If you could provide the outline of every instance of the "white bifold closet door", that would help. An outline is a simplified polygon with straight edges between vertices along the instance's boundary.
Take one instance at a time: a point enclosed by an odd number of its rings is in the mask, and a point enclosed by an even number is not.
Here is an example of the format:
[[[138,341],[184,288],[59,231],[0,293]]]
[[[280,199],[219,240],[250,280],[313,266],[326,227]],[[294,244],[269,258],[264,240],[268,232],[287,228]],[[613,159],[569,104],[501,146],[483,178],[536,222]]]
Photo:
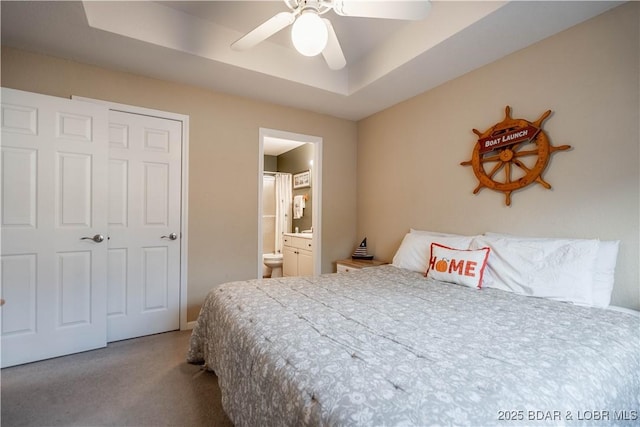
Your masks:
[[[5,367],[102,347],[108,342],[179,329],[180,313],[180,265],[182,121],[110,110],[106,105],[66,99],[2,88],[0,189],[1,239],[0,295],[7,301],[0,309],[1,366]]]
[[[112,341],[179,329],[180,292],[181,162],[182,136],[182,122],[174,120],[116,111],[109,111],[109,182],[108,241],[107,340]]]
[[[106,107],[54,97],[2,88],[1,190],[1,293],[6,302],[1,310],[2,367],[9,366],[106,346],[107,197],[107,157],[108,111]]]

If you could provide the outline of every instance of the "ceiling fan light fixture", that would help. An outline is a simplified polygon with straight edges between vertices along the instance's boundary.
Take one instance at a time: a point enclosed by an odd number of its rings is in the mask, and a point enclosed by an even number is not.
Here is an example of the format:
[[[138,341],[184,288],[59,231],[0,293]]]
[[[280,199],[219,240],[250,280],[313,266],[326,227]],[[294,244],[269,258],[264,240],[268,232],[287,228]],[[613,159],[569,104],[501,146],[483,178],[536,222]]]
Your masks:
[[[308,56],[315,56],[321,53],[326,47],[328,39],[328,31],[326,25],[317,13],[312,10],[307,11],[303,11],[294,23],[291,31],[292,41],[297,51],[303,55]]]

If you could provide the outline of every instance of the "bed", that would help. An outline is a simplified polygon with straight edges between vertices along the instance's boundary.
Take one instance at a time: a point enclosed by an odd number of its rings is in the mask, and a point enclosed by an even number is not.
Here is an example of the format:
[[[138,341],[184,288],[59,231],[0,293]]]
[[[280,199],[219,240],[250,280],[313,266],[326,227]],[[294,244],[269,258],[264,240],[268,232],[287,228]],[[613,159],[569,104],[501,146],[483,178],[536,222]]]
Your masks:
[[[391,264],[348,273],[327,274],[316,277],[293,277],[233,282],[218,286],[208,294],[191,337],[188,362],[203,363],[218,376],[224,410],[236,426],[302,426],[309,425],[416,426],[439,425],[568,424],[606,421],[613,424],[639,420],[640,397],[640,318],[630,314],[485,287],[481,289],[436,280],[419,272]]]

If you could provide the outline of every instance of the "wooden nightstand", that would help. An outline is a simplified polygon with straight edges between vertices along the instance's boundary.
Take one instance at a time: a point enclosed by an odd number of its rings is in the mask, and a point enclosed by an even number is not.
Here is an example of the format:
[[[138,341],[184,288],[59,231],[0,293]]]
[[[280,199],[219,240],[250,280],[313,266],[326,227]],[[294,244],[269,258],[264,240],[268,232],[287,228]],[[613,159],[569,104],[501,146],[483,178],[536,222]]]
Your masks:
[[[350,259],[345,259],[336,261],[336,272],[341,273],[357,270],[365,268],[378,266],[382,265],[387,264],[386,262],[377,260],[359,260],[348,258]]]

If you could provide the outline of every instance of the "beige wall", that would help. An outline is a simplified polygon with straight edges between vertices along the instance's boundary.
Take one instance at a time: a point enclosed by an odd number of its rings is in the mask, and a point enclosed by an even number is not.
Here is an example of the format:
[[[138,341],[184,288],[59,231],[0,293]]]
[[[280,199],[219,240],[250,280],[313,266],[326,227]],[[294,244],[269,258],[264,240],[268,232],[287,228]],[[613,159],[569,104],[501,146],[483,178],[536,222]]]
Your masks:
[[[639,248],[639,148],[640,4],[632,2],[454,80],[359,122],[358,129],[358,236],[367,236],[370,253],[390,261],[404,234],[410,227],[468,234],[490,231],[536,236],[559,236],[621,240],[613,299],[613,304],[640,309]],[[476,138],[471,129],[485,130],[503,119],[505,105],[512,106],[513,116],[533,121],[549,108],[554,112],[543,126],[553,145],[571,144],[573,150],[555,153],[543,177],[554,187],[548,191],[537,184],[512,194],[512,207],[506,207],[503,194],[484,189],[476,196],[471,193],[478,183],[471,168],[460,166],[460,162],[470,159]]]
[[[356,159],[357,127],[354,122],[201,89],[194,87],[101,68],[2,46],[1,86],[67,98],[76,95],[190,115],[188,292],[188,321],[195,320],[206,293],[215,285],[229,281],[254,278],[258,270],[258,183],[259,127],[323,137],[322,272],[332,272],[334,260],[343,258],[352,251],[356,227],[355,163]]]

